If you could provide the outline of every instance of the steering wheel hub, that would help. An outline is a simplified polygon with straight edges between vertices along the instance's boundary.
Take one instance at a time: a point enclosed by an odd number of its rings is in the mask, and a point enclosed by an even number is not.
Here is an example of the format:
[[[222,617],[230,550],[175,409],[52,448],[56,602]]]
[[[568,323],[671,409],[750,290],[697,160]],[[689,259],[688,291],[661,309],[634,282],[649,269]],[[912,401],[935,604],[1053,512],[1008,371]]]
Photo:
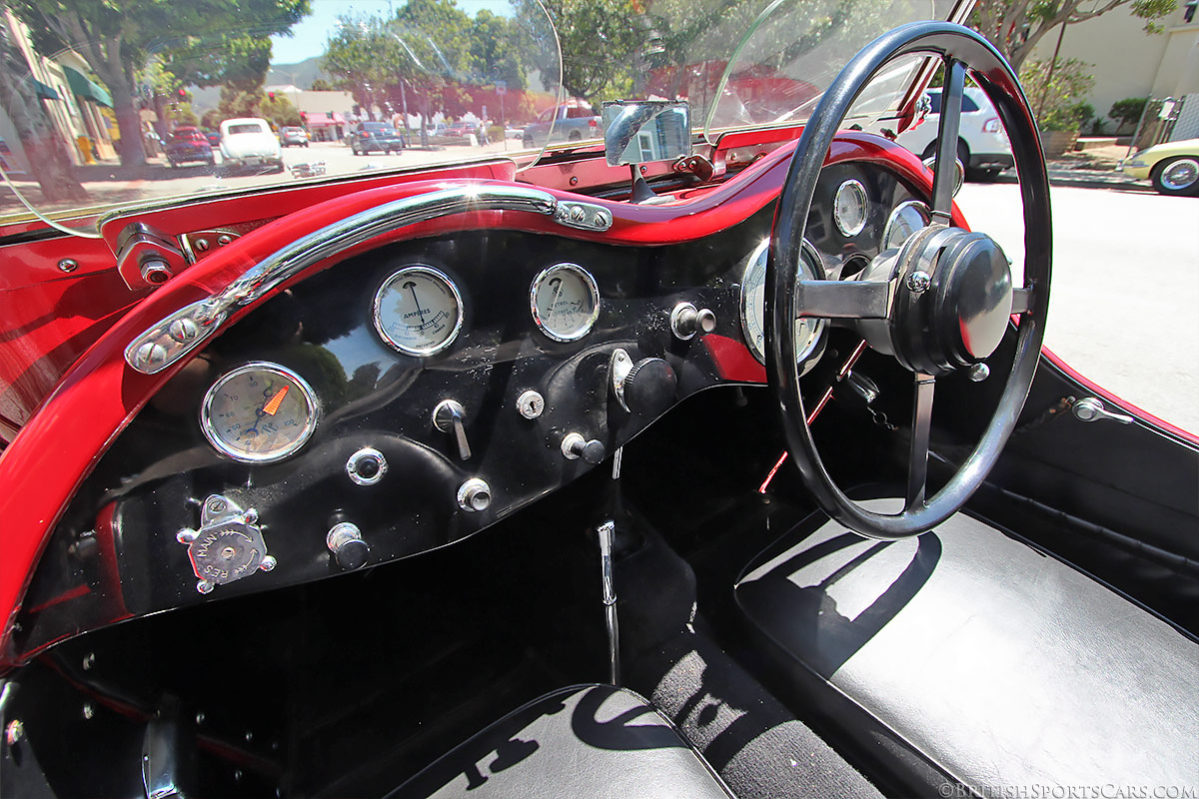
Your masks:
[[[968,232],[959,228],[931,228],[913,236],[901,253],[898,263],[898,285],[890,328],[890,333],[896,357],[912,371],[940,375],[980,362],[992,354],[1001,342],[1012,310],[1013,286],[1007,258],[998,244],[986,234]]]

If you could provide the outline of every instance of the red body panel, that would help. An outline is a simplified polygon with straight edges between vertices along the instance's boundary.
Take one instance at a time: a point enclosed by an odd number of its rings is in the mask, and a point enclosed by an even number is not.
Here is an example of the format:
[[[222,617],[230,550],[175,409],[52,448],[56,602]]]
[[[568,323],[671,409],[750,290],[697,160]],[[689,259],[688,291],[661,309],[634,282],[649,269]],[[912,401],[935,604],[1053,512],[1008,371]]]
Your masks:
[[[7,642],[22,597],[46,539],[82,480],[88,475],[107,447],[155,392],[200,350],[159,374],[148,377],[127,367],[122,353],[130,341],[169,313],[225,287],[244,271],[289,242],[347,216],[388,201],[444,187],[445,182],[425,181],[371,188],[313,204],[311,188],[271,195],[269,212],[293,212],[255,230],[206,257],[144,299],[108,328],[73,366],[0,457],[0,519],[4,519],[4,556],[0,561],[0,615],[4,620],[0,663],[12,664]],[[563,227],[544,216],[515,212],[475,212],[406,228],[340,254],[342,259],[390,239],[411,238],[460,229],[507,228],[622,244],[646,246],[697,239],[736,224],[775,200],[787,174],[793,145],[786,145],[712,191],[689,201],[661,206],[642,206],[588,199],[608,206],[615,219],[608,233],[595,234]],[[859,134],[845,134],[833,147],[828,162],[852,159],[888,164],[918,191],[930,191],[930,175],[915,156],[878,138]],[[213,202],[139,217],[169,233],[227,224],[265,213],[261,196]],[[743,344],[727,339],[711,349],[723,373],[735,380],[764,379],[764,373]],[[79,249],[79,242],[58,240],[40,254],[54,270],[55,247]],[[300,280],[331,265],[328,260],[296,278]],[[46,269],[46,265],[23,261],[26,269]],[[254,308],[249,306],[239,311],[234,320]],[[572,200],[578,195],[551,192]],[[0,303],[11,302],[4,293]],[[476,177],[472,169],[462,175]]]

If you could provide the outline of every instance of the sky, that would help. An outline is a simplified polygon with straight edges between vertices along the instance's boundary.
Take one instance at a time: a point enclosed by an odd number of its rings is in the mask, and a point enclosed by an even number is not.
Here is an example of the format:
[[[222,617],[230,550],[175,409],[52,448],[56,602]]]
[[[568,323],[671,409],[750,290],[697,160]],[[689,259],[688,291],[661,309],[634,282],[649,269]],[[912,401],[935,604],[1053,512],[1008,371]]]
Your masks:
[[[272,64],[290,64],[323,54],[324,46],[330,32],[335,29],[338,17],[350,13],[357,15],[389,17],[404,4],[404,0],[311,0],[311,13],[291,29],[292,36],[272,36]],[[510,16],[510,2],[506,0],[459,0],[457,6],[473,17],[477,11],[484,8],[503,16]]]

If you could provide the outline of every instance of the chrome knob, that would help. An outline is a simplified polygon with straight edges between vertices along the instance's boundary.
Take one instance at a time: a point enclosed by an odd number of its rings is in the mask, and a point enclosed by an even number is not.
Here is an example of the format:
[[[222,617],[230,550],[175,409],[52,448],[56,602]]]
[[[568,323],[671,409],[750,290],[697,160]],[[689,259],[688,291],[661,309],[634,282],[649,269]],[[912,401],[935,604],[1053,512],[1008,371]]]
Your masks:
[[[603,443],[595,439],[587,440],[580,434],[576,432],[570,432],[562,439],[561,448],[563,456],[569,460],[581,459],[588,464],[595,465],[603,461],[606,456],[606,448]]]
[[[346,570],[352,570],[362,567],[366,563],[370,549],[362,537],[359,528],[351,522],[342,522],[333,526],[328,532],[326,538],[327,547],[333,555],[339,567]]]
[[[485,510],[490,506],[492,498],[489,485],[480,478],[471,478],[464,482],[460,487],[457,493],[457,500],[460,507],[466,512],[480,512]]]
[[[697,332],[712,333],[716,328],[716,316],[709,308],[698,309],[691,302],[683,302],[675,306],[670,317],[671,330],[676,337],[681,340],[688,340],[694,337]]]

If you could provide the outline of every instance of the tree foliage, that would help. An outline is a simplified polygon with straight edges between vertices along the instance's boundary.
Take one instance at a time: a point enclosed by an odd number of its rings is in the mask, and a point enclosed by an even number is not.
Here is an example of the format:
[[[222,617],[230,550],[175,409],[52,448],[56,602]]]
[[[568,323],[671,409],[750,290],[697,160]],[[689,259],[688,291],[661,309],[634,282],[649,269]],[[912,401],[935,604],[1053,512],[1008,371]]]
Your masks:
[[[979,0],[974,9],[973,25],[997,47],[1017,72],[1042,38],[1053,29],[1061,25],[1075,24],[1095,18],[1122,6],[1144,21],[1144,30],[1149,33],[1159,33],[1162,29],[1158,21],[1177,9],[1177,0]]]
[[[123,165],[140,164],[144,159],[137,103],[139,78],[148,65],[158,62],[177,84],[234,85],[244,90],[261,85],[270,53],[269,35],[285,32],[309,10],[308,0],[91,0],[8,0],[10,6],[33,30],[37,49],[48,56],[65,47],[80,52],[111,93],[121,135],[119,149]]]
[[[1020,73],[1020,79],[1031,102],[1040,128],[1044,130],[1071,131],[1076,132],[1094,113],[1093,107],[1083,100],[1094,84],[1089,65],[1077,59],[1059,60],[1054,67],[1047,61],[1028,61]]]

